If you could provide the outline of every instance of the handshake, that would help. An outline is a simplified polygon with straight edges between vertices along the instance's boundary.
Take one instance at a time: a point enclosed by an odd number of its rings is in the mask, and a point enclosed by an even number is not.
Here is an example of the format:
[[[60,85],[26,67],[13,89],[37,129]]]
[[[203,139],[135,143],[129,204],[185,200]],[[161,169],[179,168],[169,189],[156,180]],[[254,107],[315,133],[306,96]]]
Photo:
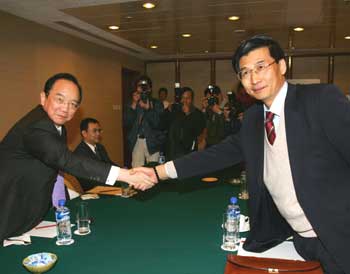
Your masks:
[[[136,189],[144,191],[152,187],[159,182],[158,178],[159,179],[163,180],[168,178],[165,172],[165,168],[164,165],[160,165],[156,167],[156,169],[159,176],[159,178],[157,175],[154,168],[144,167],[140,167],[129,169],[131,170],[125,169],[120,169],[120,174],[119,172],[118,180],[123,181],[134,187]]]

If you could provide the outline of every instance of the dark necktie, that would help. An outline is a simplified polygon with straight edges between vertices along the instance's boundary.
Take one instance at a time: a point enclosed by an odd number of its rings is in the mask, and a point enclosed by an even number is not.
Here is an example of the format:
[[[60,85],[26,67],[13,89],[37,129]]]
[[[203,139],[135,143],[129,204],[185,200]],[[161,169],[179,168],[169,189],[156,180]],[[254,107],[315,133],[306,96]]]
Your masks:
[[[95,154],[97,158],[101,161],[102,161],[102,157],[100,152],[96,144],[95,149]]]
[[[271,145],[273,145],[274,142],[276,137],[275,129],[273,121],[274,115],[274,113],[267,111],[266,113],[265,128],[268,140]]]

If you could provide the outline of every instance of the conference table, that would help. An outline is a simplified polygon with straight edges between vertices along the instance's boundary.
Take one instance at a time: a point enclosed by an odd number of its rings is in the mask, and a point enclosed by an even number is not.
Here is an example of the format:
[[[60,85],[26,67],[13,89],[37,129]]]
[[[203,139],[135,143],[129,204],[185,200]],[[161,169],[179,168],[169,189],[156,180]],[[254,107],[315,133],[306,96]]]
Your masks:
[[[32,237],[32,243],[27,246],[12,246],[0,249],[0,265],[1,273],[29,273],[22,265],[22,259],[31,254],[45,251],[55,253],[58,257],[57,263],[48,273],[88,273],[153,274],[215,274],[224,272],[227,252],[221,250],[222,236],[222,217],[231,196],[237,196],[241,187],[227,183],[227,178],[239,177],[239,166],[234,167],[209,175],[220,179],[216,182],[206,183],[201,181],[201,177],[192,178],[180,181],[176,180],[171,180],[160,183],[150,190],[138,194],[130,198],[123,198],[119,196],[103,196],[95,200],[88,200],[89,213],[93,219],[91,226],[91,234],[84,236],[73,235],[75,243],[69,246],[57,246],[54,239]],[[72,210],[71,218],[74,223],[74,208],[79,198],[69,201],[68,206]],[[247,214],[246,201],[239,201],[243,215]],[[44,220],[54,220],[54,211],[51,209]]]

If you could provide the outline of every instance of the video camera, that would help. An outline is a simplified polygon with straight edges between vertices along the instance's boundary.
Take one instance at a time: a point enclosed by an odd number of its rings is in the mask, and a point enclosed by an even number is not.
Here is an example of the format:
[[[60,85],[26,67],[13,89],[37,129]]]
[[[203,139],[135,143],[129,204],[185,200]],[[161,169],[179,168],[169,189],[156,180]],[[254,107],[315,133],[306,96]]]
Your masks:
[[[139,81],[137,85],[137,86],[141,87],[141,91],[140,96],[142,102],[145,103],[149,100],[151,91],[151,86],[148,82],[148,81],[144,79],[140,81]]]
[[[218,99],[217,95],[220,93],[217,87],[212,85],[208,85],[207,92],[208,90],[209,97],[207,98],[208,104],[208,106],[212,106],[216,104],[218,104]]]

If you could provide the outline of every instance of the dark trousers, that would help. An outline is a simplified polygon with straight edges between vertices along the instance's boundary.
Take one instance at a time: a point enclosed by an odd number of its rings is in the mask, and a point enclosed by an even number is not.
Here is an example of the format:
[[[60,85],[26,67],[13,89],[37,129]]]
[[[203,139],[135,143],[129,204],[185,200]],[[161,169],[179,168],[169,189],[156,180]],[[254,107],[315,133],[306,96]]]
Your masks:
[[[345,274],[339,267],[335,261],[332,255],[325,248],[321,241],[317,238],[309,238],[301,237],[299,234],[295,233],[293,242],[298,253],[306,260],[315,260],[320,262],[325,274]]]

